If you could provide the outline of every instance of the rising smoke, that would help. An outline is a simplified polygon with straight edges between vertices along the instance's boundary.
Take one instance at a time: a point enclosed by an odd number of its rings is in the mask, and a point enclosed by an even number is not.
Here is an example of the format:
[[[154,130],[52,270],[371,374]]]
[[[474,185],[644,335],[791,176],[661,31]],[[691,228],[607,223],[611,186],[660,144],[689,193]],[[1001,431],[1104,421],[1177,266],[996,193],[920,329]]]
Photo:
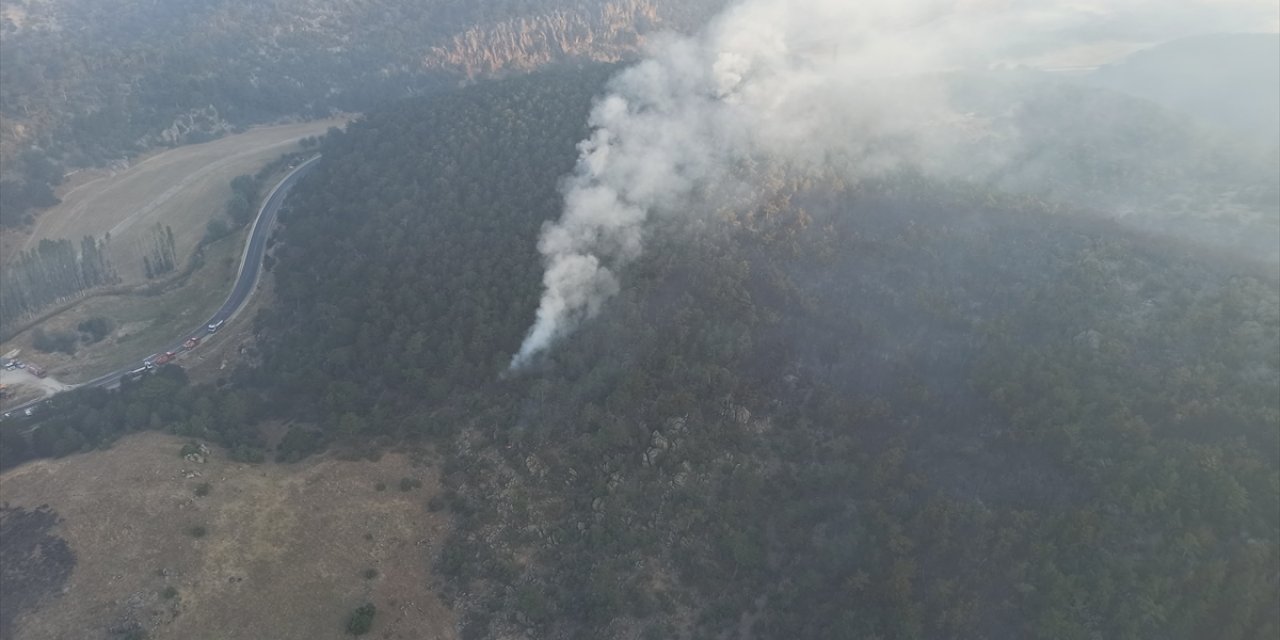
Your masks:
[[[591,136],[579,144],[580,160],[563,187],[565,206],[560,220],[545,227],[538,246],[545,259],[544,292],[533,325],[510,367],[517,370],[596,313],[619,289],[618,271],[642,253],[649,217],[688,214],[692,195],[712,185],[748,181],[734,172],[747,160],[758,158],[856,173],[877,171],[903,163],[944,170],[958,157],[964,137],[963,114],[954,113],[935,79],[943,72],[1012,63],[1096,42],[1152,42],[1203,31],[1275,29],[1277,8],[1266,0],[1113,1],[1013,0],[814,0],[748,0],[726,10],[696,36],[659,35],[648,42],[646,59],[616,76],[590,113]]]

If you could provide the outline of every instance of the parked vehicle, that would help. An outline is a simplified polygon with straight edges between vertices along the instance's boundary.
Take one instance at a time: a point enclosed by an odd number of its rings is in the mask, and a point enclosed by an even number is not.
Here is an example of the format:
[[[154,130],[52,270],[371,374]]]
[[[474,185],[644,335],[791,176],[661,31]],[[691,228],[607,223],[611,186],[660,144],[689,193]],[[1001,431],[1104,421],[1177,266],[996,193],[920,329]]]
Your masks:
[[[26,370],[30,373],[34,375],[39,378],[44,378],[47,376],[47,372],[42,368],[37,365],[28,363],[26,366]]]

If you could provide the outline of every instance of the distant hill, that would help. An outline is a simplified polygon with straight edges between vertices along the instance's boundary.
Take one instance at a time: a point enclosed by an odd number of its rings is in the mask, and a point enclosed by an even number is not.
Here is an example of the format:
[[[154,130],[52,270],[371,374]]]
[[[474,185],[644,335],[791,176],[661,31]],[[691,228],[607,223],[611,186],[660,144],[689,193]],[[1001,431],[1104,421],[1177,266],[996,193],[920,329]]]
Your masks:
[[[1127,226],[1280,263],[1280,156],[1274,143],[1259,145],[1257,136],[1247,137],[1177,109],[1117,90],[1041,73],[996,74],[955,76],[951,81],[953,106],[970,116],[966,124],[976,133],[971,144],[961,146],[955,157],[933,154],[944,170],[956,171],[971,180],[988,181],[1000,188],[1125,219]]]
[[[1268,140],[1280,140],[1280,34],[1221,34],[1181,39],[1137,52],[1116,63],[1099,68],[1087,78],[1092,83],[1125,92],[1157,102],[1220,126]]]

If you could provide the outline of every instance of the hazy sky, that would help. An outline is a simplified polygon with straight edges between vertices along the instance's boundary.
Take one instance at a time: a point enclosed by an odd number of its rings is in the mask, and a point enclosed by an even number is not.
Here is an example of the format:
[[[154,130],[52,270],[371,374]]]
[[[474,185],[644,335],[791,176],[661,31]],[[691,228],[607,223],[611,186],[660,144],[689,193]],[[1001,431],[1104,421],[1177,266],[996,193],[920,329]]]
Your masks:
[[[1059,29],[1059,36],[1027,44],[1024,49],[1011,51],[1001,62],[1044,68],[1090,67],[1110,62],[1142,48],[1181,37],[1228,32],[1280,32],[1280,0],[1173,0],[1166,2],[1152,2],[1144,0],[1120,0],[1116,2],[1086,2],[1072,3],[1075,27]],[[971,0],[974,5],[995,6],[1018,4],[1007,0]]]

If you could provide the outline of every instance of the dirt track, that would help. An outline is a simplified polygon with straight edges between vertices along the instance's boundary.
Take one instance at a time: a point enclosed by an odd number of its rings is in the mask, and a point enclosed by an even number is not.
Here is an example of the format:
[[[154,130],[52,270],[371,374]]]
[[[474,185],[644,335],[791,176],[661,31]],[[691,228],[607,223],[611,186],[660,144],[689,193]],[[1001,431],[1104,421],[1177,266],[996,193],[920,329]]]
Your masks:
[[[31,234],[21,248],[33,248],[42,239],[69,239],[77,243],[85,234],[100,238],[110,233],[109,257],[125,284],[146,280],[141,263],[154,224],[170,225],[174,231],[179,262],[185,262],[204,233],[207,222],[220,214],[230,193],[229,181],[235,176],[256,171],[263,164],[294,148],[300,138],[324,133],[329,126],[342,126],[343,120],[337,119],[259,128],[206,143],[180,147],[147,157],[126,170],[115,172],[100,170],[79,177],[58,194],[63,203],[38,215]]]

